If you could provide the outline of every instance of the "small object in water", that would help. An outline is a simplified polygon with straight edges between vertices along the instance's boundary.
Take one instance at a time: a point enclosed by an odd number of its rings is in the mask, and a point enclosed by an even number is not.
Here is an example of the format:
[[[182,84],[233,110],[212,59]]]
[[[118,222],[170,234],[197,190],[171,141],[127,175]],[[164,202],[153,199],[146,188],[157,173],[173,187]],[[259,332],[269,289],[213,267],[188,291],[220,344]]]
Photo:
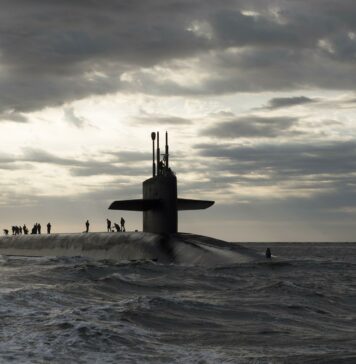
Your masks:
[[[270,248],[267,248],[266,251],[265,255],[267,259],[271,259],[271,252]]]

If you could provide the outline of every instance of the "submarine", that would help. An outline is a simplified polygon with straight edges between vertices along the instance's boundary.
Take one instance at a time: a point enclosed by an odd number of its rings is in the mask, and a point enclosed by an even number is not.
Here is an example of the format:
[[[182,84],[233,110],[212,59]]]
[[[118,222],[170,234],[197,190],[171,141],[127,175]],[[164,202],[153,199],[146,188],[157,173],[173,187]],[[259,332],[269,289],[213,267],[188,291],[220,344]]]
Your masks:
[[[178,232],[178,211],[207,209],[213,205],[215,201],[178,198],[177,193],[177,178],[170,165],[168,138],[168,132],[165,133],[165,149],[161,157],[159,138],[159,132],[151,132],[152,146],[152,176],[142,183],[142,199],[124,200],[118,200],[111,203],[109,210],[139,211],[143,213],[143,224],[142,231],[128,232],[92,232],[88,233],[16,235],[4,236],[0,237],[0,255],[5,256],[40,257],[81,257],[99,260],[107,260],[119,262],[126,261],[152,261],[165,264],[177,264],[203,266],[211,266],[250,262],[260,260],[262,256],[253,250],[240,245],[205,236]]]

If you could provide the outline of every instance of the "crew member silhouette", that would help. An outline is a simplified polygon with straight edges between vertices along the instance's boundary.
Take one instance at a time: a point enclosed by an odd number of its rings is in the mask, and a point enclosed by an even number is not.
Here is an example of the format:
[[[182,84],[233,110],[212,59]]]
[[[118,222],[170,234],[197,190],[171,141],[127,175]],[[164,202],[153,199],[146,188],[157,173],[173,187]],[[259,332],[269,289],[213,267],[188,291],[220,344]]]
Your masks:
[[[3,230],[5,235],[8,235],[9,234],[9,230],[7,229],[5,229]]]
[[[23,226],[23,233],[27,235],[29,231],[25,224]]]
[[[86,226],[86,233],[90,232],[89,231],[89,228],[90,224],[88,219],[85,224]]]
[[[51,232],[51,226],[50,222],[48,222],[47,227],[47,234],[50,234]]]
[[[110,232],[111,232],[111,221],[109,219],[105,219],[107,220],[107,231]]]
[[[267,248],[266,251],[265,255],[267,259],[271,259],[271,252],[270,248]]]
[[[121,230],[119,224],[115,223],[114,222],[114,226],[117,232],[120,232]]]
[[[40,234],[41,234],[41,226],[39,222],[37,225],[37,233]]]
[[[31,231],[31,234],[37,234],[37,222],[33,227]]]
[[[121,231],[125,232],[126,231],[125,228],[125,221],[123,217],[122,216],[120,221],[121,225]]]

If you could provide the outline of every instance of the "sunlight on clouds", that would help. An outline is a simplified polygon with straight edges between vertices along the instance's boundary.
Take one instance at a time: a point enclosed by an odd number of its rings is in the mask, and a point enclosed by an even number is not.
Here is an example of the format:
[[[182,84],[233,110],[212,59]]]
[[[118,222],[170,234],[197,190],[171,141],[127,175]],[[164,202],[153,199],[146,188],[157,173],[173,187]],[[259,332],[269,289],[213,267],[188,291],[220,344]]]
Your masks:
[[[208,71],[205,71],[199,67],[200,62],[198,58],[193,57],[185,60],[177,60],[149,68],[142,68],[139,70],[130,71],[126,72],[121,76],[121,80],[130,83],[136,87],[139,87],[143,89],[152,85],[152,90],[157,89],[157,92],[160,87],[169,91],[169,86],[173,90],[176,86],[189,89],[194,87],[199,88],[210,76]]]
[[[318,46],[323,50],[328,52],[329,53],[334,54],[335,52],[335,50],[332,43],[327,39],[322,39],[318,41]]]
[[[257,17],[261,14],[259,12],[250,10],[242,10],[240,11],[242,15],[249,17]]]
[[[205,21],[194,20],[191,24],[187,29],[190,32],[199,37],[205,38],[209,40],[213,39],[213,29],[209,23]]]

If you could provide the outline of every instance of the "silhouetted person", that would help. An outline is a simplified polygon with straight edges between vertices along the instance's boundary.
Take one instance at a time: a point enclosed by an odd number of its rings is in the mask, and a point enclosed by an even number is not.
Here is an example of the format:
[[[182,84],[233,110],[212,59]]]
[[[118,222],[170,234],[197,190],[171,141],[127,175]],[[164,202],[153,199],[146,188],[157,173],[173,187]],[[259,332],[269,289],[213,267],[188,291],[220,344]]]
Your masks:
[[[20,226],[18,228],[19,230],[19,234],[22,234],[22,227]]]
[[[3,230],[5,235],[8,235],[9,234],[9,230],[7,229],[5,229]]]
[[[267,259],[271,259],[271,252],[270,248],[267,248],[266,251],[265,255]]]
[[[41,226],[39,222],[37,225],[37,233],[40,234],[41,234]]]
[[[121,225],[121,231],[123,231],[124,233],[125,229],[125,221],[123,217],[122,216],[120,221]]]
[[[114,222],[114,226],[117,232],[120,232],[121,230],[119,224],[115,223]]]
[[[12,235],[15,235],[15,226],[12,226]]]
[[[48,222],[47,227],[47,234],[50,234],[51,232],[51,226],[50,222]]]
[[[86,226],[86,233],[90,232],[89,231],[89,228],[90,224],[88,219],[85,224]]]
[[[111,232],[111,221],[109,219],[105,219],[107,220],[107,231],[110,232]]]
[[[23,227],[23,233],[27,235],[29,231],[27,227],[26,226],[25,224]]]
[[[31,234],[37,234],[38,232],[38,225],[39,224],[35,223],[31,232]]]

